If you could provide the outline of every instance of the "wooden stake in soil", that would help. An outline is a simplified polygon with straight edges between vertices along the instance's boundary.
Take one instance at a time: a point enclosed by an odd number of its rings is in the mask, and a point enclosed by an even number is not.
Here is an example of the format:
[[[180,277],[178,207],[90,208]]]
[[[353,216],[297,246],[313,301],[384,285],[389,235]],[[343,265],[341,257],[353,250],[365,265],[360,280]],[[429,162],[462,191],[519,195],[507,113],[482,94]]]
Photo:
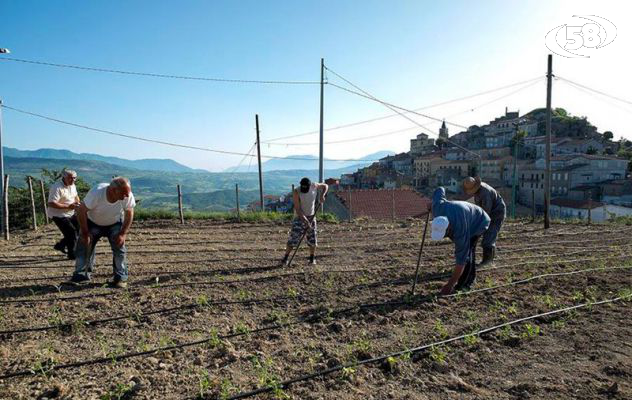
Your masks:
[[[184,224],[183,207],[182,202],[182,198],[181,187],[178,183],[177,187],[178,197],[179,217],[180,215],[181,224]]]
[[[238,184],[235,184],[236,202],[236,210],[238,222],[240,222],[241,221],[240,216],[240,210],[239,197],[239,193]]]
[[[415,290],[418,279],[419,270],[421,258],[427,232],[427,229],[429,221],[430,212],[428,212],[426,216],[426,220],[423,234],[420,249],[419,251],[417,264],[414,281],[413,284],[411,291],[411,295],[415,295]]]
[[[9,175],[5,175],[3,193],[2,206],[4,211],[3,215],[4,219],[4,239],[8,241],[9,239],[9,214],[8,199],[9,179]]]
[[[28,180],[28,184],[30,195],[32,210],[33,226],[33,230],[37,230],[37,218],[35,204],[33,188],[32,181],[32,179],[29,175]]]
[[[46,225],[49,224],[49,218],[47,212],[47,204],[45,192],[45,188],[43,180],[40,179],[40,184],[42,197],[43,209],[45,217],[45,223]]]

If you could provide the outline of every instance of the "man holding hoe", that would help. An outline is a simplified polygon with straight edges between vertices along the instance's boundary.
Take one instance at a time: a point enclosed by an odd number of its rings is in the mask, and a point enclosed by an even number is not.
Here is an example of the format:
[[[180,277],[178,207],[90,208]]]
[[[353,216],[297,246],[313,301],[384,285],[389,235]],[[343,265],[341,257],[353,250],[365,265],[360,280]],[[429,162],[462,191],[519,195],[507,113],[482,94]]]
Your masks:
[[[317,245],[317,227],[315,215],[317,210],[316,207],[316,199],[319,198],[319,204],[323,204],[328,190],[328,185],[323,183],[312,183],[309,178],[305,177],[300,181],[299,189],[295,189],[293,193],[293,203],[295,215],[286,248],[286,252],[281,262],[282,265],[287,266],[289,262],[289,256],[293,248],[298,246],[301,239],[305,235],[309,246],[310,256],[309,261],[310,265],[316,265],[315,254],[315,249]]]

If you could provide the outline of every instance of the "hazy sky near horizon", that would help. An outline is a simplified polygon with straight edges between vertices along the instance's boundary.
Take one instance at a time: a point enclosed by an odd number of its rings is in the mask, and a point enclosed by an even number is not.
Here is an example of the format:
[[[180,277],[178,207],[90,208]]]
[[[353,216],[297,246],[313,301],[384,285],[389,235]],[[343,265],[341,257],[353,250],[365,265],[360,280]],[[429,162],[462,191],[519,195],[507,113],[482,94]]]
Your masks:
[[[0,46],[11,49],[10,57],[56,63],[155,73],[237,79],[319,81],[321,56],[328,67],[376,97],[405,108],[414,109],[542,76],[542,80],[442,106],[425,109],[423,113],[461,125],[483,124],[505,112],[505,107],[523,113],[545,105],[546,33],[562,24],[582,24],[572,15],[597,15],[611,20],[617,27],[617,38],[605,48],[583,52],[591,58],[565,58],[554,55],[554,74],[632,101],[632,35],[629,28],[632,15],[632,3],[610,1],[592,2],[570,1],[340,1],[192,1],[164,2],[142,1],[0,1]],[[319,130],[319,85],[270,85],[180,80],[92,72],[0,61],[0,97],[6,105],[93,127],[170,142],[245,153],[255,144],[254,114],[259,113],[262,140]],[[27,116],[5,109],[3,113],[3,145],[20,149],[57,148],[128,158],[170,158],[192,167],[218,171],[239,163],[242,157],[169,147],[99,134]],[[391,118],[325,132],[325,156],[329,158],[358,158],[380,150],[407,151],[410,139],[423,130],[399,115]],[[581,91],[558,80],[553,85],[553,107],[565,107],[571,114],[586,116],[601,131],[609,130],[632,141],[632,105]],[[394,114],[383,105],[327,85],[325,89],[325,128]],[[318,134],[261,145],[264,156],[318,155]],[[436,133],[441,124],[414,114],[409,117]],[[406,129],[411,129],[366,140],[342,143],[327,143]],[[349,86],[329,71],[329,82]],[[452,135],[461,129],[449,126]]]

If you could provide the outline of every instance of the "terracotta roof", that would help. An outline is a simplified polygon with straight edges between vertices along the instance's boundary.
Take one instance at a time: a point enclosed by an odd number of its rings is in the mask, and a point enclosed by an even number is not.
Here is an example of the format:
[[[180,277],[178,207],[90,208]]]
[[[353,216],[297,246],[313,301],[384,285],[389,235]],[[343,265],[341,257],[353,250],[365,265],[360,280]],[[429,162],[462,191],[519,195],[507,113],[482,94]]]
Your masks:
[[[431,200],[410,189],[376,190],[372,189],[361,190],[343,191],[335,192],[335,194],[344,206],[348,208],[349,201],[349,193],[351,193],[351,209],[354,217],[365,216],[376,219],[392,219],[393,198],[395,205],[395,218],[419,217],[426,213]]]
[[[579,209],[587,209],[591,208],[592,209],[600,207],[605,204],[600,202],[595,201],[583,200],[577,200],[560,198],[551,199],[551,205],[570,208]],[[591,204],[592,208],[588,205]]]

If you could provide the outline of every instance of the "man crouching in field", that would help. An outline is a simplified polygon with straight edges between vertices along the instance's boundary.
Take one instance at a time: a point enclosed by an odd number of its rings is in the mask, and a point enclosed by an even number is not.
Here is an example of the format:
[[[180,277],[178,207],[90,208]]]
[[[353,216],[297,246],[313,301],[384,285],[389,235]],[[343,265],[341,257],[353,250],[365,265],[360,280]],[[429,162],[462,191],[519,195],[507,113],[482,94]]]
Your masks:
[[[289,261],[289,255],[293,248],[297,247],[300,240],[305,234],[310,253],[309,264],[316,265],[315,254],[315,249],[317,245],[317,227],[315,215],[317,210],[315,202],[318,195],[320,204],[324,204],[325,198],[328,191],[328,185],[323,183],[313,183],[306,177],[301,180],[299,189],[295,189],[293,195],[293,202],[295,215],[286,248],[286,252],[280,264],[287,266]]]
[[[107,237],[113,253],[113,279],[112,286],[118,288],[127,288],[128,270],[126,256],[127,251],[125,246],[126,236],[130,229],[133,220],[135,203],[129,179],[121,177],[115,177],[109,184],[102,183],[91,189],[80,206],[77,213],[80,229],[80,239],[77,244],[75,271],[70,283],[79,284],[90,281],[95,259],[95,247],[101,237]]]
[[[433,216],[431,236],[431,240],[440,240],[447,236],[454,242],[455,250],[456,266],[450,279],[441,290],[440,295],[447,295],[462,289],[469,289],[474,282],[476,274],[475,253],[477,242],[482,234],[486,231],[490,224],[490,218],[483,209],[473,204],[462,201],[447,201],[444,187],[440,187],[435,190],[432,200],[432,212]]]

